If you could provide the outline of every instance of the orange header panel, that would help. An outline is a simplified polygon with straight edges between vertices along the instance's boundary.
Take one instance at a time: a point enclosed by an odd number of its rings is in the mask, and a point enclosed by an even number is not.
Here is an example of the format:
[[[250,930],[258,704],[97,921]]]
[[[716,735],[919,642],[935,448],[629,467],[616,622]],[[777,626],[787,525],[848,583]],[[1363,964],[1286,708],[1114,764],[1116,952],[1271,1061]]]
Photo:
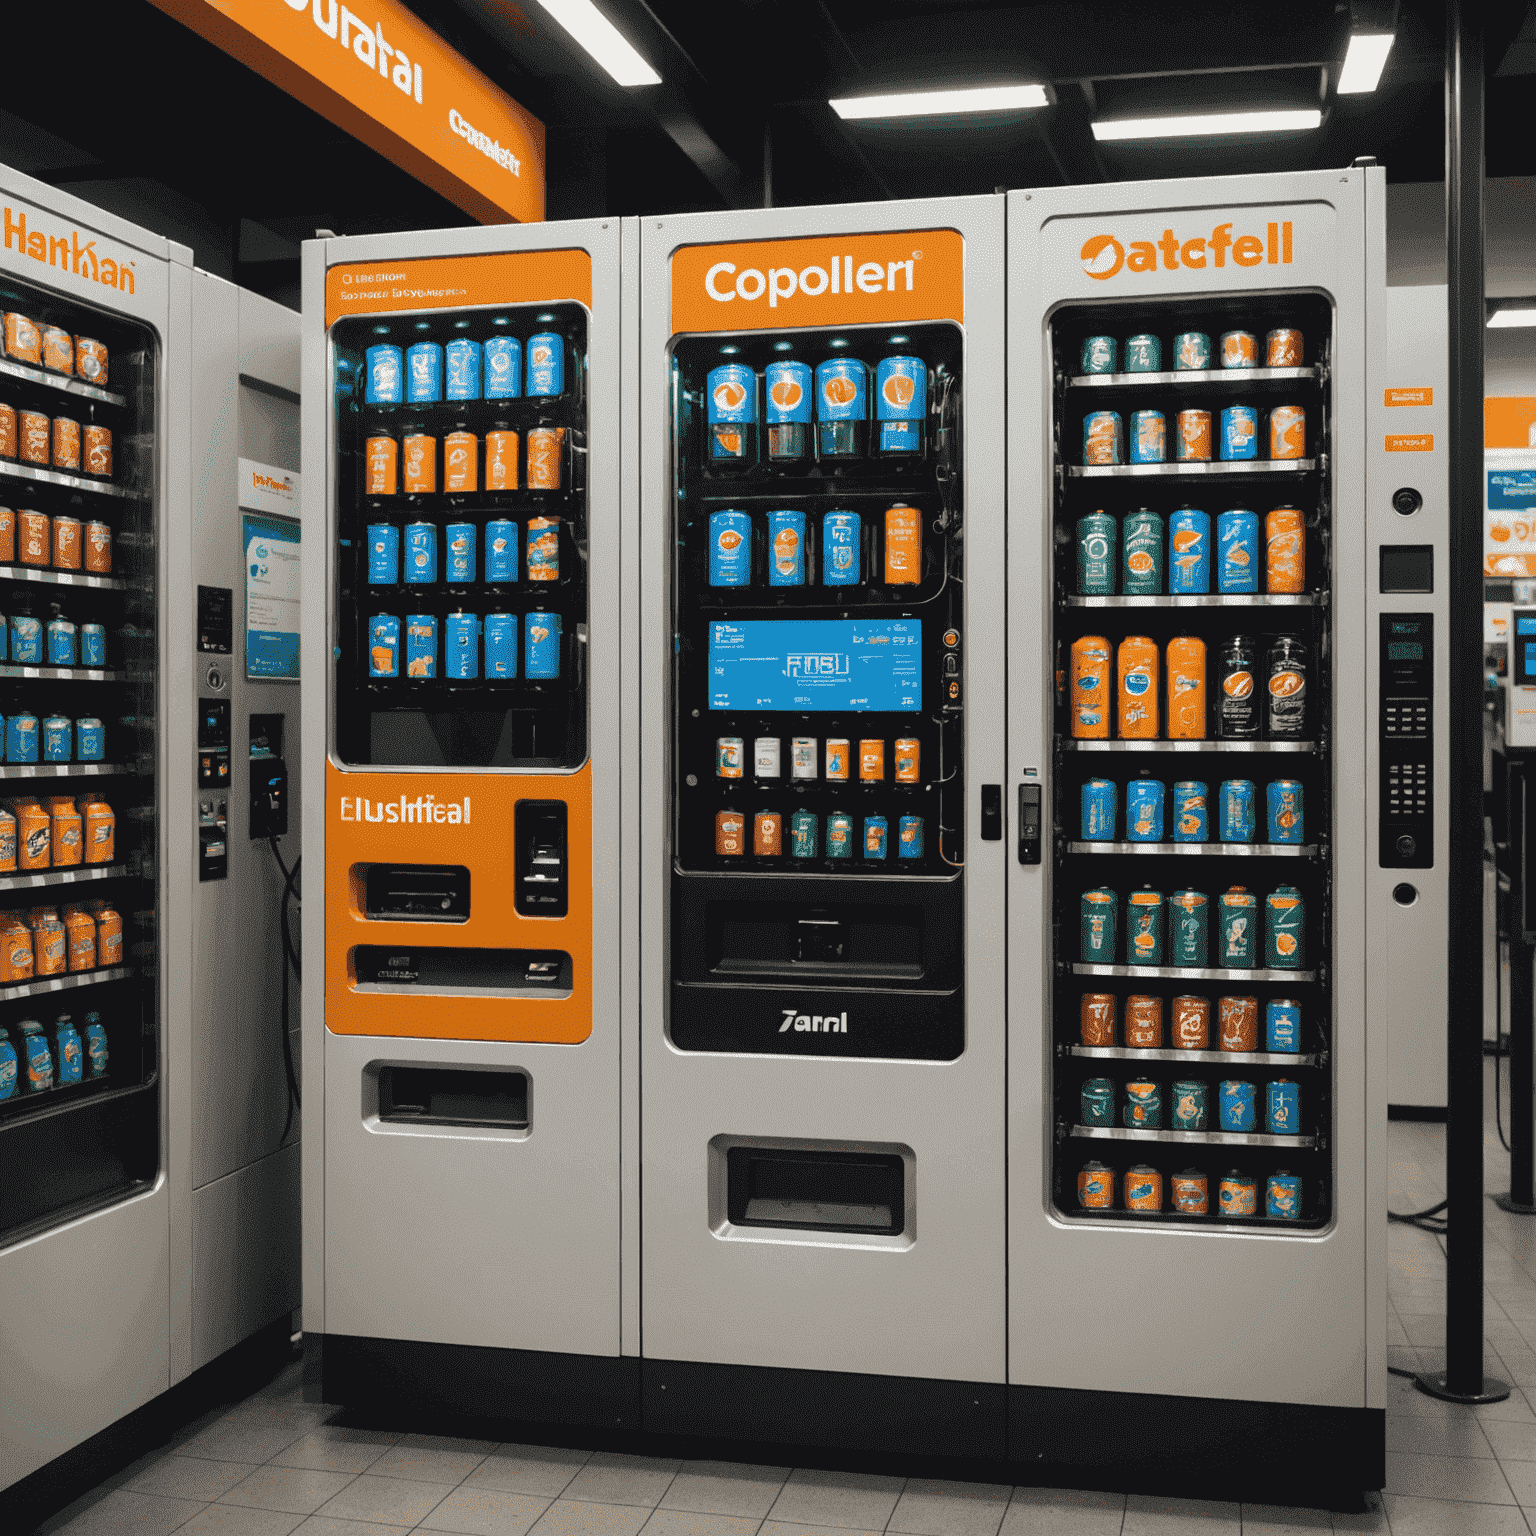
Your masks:
[[[1429,406],[1433,404],[1433,388],[1428,386],[1420,387],[1389,387],[1384,390],[1384,406],[1389,407],[1414,406]]]
[[[152,0],[155,5],[377,151],[483,223],[535,222],[545,217],[544,127],[396,0],[204,0]]]
[[[1385,452],[1428,452],[1434,449],[1434,434],[1392,434],[1385,437]]]
[[[1528,448],[1536,445],[1536,397],[1486,397],[1484,404],[1485,448]]]
[[[896,324],[945,319],[963,322],[964,280],[964,239],[953,229],[934,229],[681,247],[672,255],[672,333],[734,331],[868,324]]]
[[[326,327],[349,315],[572,300],[591,306],[592,256],[584,249],[559,249],[412,260],[344,264],[328,268],[326,282]]]

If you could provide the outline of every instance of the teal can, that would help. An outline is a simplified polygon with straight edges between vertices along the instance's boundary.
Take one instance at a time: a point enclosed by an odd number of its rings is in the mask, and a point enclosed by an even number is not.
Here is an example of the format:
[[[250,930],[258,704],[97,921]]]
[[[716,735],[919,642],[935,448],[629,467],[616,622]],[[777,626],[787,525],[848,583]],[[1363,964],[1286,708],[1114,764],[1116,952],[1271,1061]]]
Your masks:
[[[1172,1083],[1172,1096],[1170,1128],[1179,1131],[1200,1131],[1208,1128],[1208,1085],[1205,1081],[1185,1080]]]
[[[1257,949],[1256,934],[1258,912],[1256,896],[1244,887],[1234,886],[1218,898],[1218,919],[1219,951],[1216,964],[1221,968],[1250,969],[1254,966]]]
[[[1172,964],[1177,967],[1203,968],[1209,966],[1209,900],[1206,894],[1191,890],[1183,890],[1173,894],[1170,900]]]
[[[1211,340],[1209,334],[1198,332],[1183,332],[1174,337],[1174,370],[1179,371],[1208,370],[1211,365]]]
[[[1080,904],[1080,946],[1081,962],[1087,964],[1113,964],[1116,960],[1119,897],[1106,887],[1083,892]]]
[[[1118,343],[1115,337],[1104,335],[1088,336],[1083,342],[1080,355],[1080,372],[1084,375],[1115,373],[1118,363]]]
[[[1114,1125],[1115,1111],[1115,1085],[1109,1078],[1097,1077],[1084,1081],[1080,1095],[1080,1119],[1083,1126],[1100,1127],[1110,1127]]]
[[[1160,514],[1146,508],[1139,508],[1125,515],[1123,531],[1122,592],[1126,595],[1157,595],[1163,593],[1165,560],[1163,523]]]
[[[1265,906],[1265,965],[1270,968],[1299,969],[1305,965],[1305,903],[1298,890],[1291,886],[1281,886],[1267,896]]]
[[[1160,1085],[1152,1081],[1133,1080],[1127,1084],[1123,1123],[1128,1130],[1157,1130],[1162,1128],[1163,1106]]]
[[[1077,590],[1080,595],[1111,595],[1115,594],[1118,536],[1117,519],[1101,511],[1086,515],[1078,520],[1076,527]]]
[[[1140,333],[1131,337],[1126,341],[1125,354],[1125,372],[1159,372],[1162,364],[1160,338],[1148,333]]]
[[[1146,886],[1131,893],[1127,903],[1127,962],[1132,965],[1161,966],[1165,963],[1165,902],[1162,894]]]
[[[790,857],[798,859],[815,859],[819,854],[819,835],[818,818],[815,813],[803,809],[795,812],[790,819]]]

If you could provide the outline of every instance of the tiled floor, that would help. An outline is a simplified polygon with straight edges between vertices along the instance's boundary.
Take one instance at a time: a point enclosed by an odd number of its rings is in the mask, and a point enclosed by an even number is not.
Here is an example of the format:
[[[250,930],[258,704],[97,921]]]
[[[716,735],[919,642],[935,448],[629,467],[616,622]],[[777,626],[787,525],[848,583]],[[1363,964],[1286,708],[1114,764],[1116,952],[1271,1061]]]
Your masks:
[[[1270,1536],[1307,1531],[1367,1531],[1402,1536],[1532,1536],[1536,1523],[1536,1217],[1508,1217],[1486,1201],[1486,1329],[1488,1371],[1516,1384],[1508,1402],[1470,1411],[1422,1396],[1402,1377],[1389,1379],[1387,1492],[1363,1514],[920,1480],[804,1469],[671,1460],[361,1430],[333,1424],[337,1411],[303,1403],[296,1366],[254,1396],[205,1417],[41,1527],[73,1536],[203,1536],[398,1536],[403,1530],[546,1536],[1021,1536]],[[1429,1368],[1443,1360],[1444,1257],[1434,1236],[1394,1224],[1391,1231],[1389,1354],[1394,1365]],[[1443,1127],[1394,1121],[1390,1130],[1392,1207],[1416,1210],[1441,1198]],[[1489,1125],[1488,1188],[1507,1189],[1507,1160]]]

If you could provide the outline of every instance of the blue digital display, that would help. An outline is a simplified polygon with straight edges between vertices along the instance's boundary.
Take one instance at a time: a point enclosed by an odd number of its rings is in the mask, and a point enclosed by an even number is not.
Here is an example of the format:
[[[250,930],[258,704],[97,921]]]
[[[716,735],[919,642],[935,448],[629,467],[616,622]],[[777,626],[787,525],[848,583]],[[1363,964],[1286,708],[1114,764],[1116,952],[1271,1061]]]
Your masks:
[[[790,620],[711,623],[709,641],[709,708],[719,710],[843,711],[916,711],[922,706],[921,621],[901,620]]]
[[[1530,617],[1522,615],[1517,618],[1517,632],[1522,635],[1529,635],[1536,634],[1536,616]]]

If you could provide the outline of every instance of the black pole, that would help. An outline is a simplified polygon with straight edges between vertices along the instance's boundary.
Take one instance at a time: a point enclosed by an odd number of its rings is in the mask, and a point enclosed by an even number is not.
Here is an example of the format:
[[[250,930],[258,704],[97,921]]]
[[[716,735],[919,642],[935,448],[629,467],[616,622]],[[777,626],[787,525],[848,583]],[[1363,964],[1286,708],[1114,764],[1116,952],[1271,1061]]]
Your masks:
[[[1507,825],[1510,888],[1505,908],[1510,972],[1508,1029],[1509,1051],[1509,1110],[1510,1188],[1508,1195],[1495,1197],[1502,1209],[1521,1214],[1536,1214],[1536,1099],[1532,1077],[1536,1070],[1536,1016],[1533,1012],[1533,962],[1536,956],[1526,932],[1527,879],[1525,830],[1529,796],[1525,761],[1511,760],[1507,770]]]

